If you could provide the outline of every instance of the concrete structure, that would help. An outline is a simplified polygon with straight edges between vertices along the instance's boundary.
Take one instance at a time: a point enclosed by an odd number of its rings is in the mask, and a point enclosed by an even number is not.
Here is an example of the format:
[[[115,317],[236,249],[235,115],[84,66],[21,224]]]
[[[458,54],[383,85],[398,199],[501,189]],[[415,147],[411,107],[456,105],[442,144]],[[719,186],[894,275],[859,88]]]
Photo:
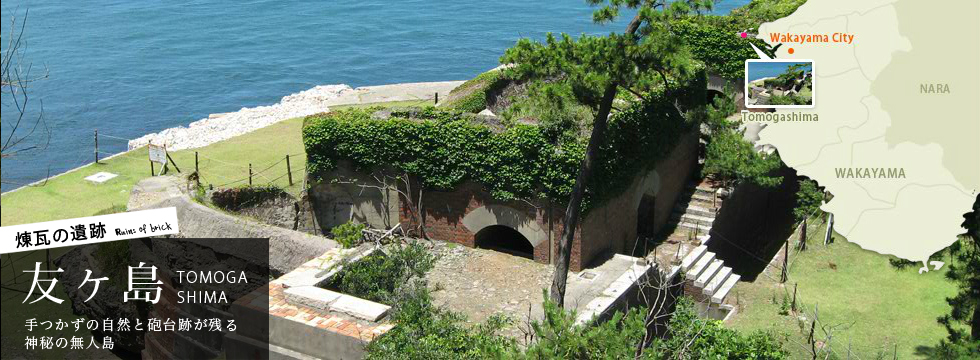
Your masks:
[[[726,303],[726,299],[741,278],[741,276],[733,272],[731,268],[725,265],[723,260],[717,259],[715,253],[708,251],[707,245],[702,245],[695,248],[684,257],[679,268],[684,271],[685,277],[684,293],[697,301],[703,314],[708,317],[723,320],[736,309],[734,305]],[[705,238],[705,243],[710,239]]]
[[[324,288],[346,263],[355,261],[378,250],[369,244],[356,249],[332,249],[277,279],[270,282],[268,286],[245,295],[233,304],[229,315],[238,320],[240,331],[225,335],[225,354],[228,359],[251,358],[292,359],[359,359],[365,357],[365,346],[396,326],[387,319],[390,307]],[[678,268],[664,270],[643,258],[615,255],[600,266],[569,278],[566,304],[577,311],[576,324],[589,325],[606,320],[616,312],[640,305],[644,298],[655,298],[654,291],[673,291],[663,303],[663,311],[670,312],[676,297]],[[461,291],[453,284],[439,284],[448,288],[431,293],[436,304],[464,314],[472,321],[480,322],[496,310],[488,313],[481,307],[459,307],[458,303],[446,302],[446,295],[468,303],[491,303],[502,298],[485,293],[495,282],[486,280]],[[507,266],[528,262],[532,271],[543,271],[550,277],[550,266],[482,249],[472,249],[456,246],[451,251],[468,255],[460,259],[468,263],[480,262],[483,255],[503,257],[483,260],[499,265],[502,258]],[[455,268],[438,265],[426,275],[427,280],[446,278],[469,285],[473,279],[498,274],[457,273]],[[516,304],[507,315],[517,319],[530,315],[535,320],[544,316],[538,291],[527,304]],[[676,279],[662,287],[660,271],[671,272]],[[502,332],[506,336],[521,336],[517,323]],[[446,251],[446,245],[435,245],[434,252]],[[454,256],[443,253],[439,262]]]
[[[390,330],[394,325],[385,319],[391,307],[323,288],[343,267],[344,261],[356,261],[376,250],[372,248],[363,247],[355,249],[332,249],[292,271],[269,283],[268,287],[248,294],[232,305],[231,313],[241,322],[241,331],[229,335],[225,341],[234,345],[225,347],[228,359],[262,358],[281,359],[359,359],[365,357],[364,346],[376,337]]]
[[[171,207],[176,207],[181,231],[180,237],[211,238],[270,238],[269,259],[254,259],[263,262],[268,262],[273,272],[278,273],[288,272],[328,249],[339,247],[335,242],[327,238],[260,223],[221,212],[195,202],[186,194],[186,186],[177,178],[170,176],[158,176],[142,180],[134,186],[128,206],[128,210],[136,210]],[[253,254],[265,254],[265,251],[252,251],[240,248],[237,242],[213,240],[206,245],[214,249],[244,256],[258,256]]]
[[[327,181],[313,186],[309,194],[318,223],[323,231],[352,219],[377,228],[389,228],[399,222],[403,229],[422,229],[429,238],[456,243],[471,247],[479,246],[496,247],[547,263],[556,258],[557,244],[561,236],[564,207],[545,200],[527,201],[497,201],[479,184],[471,182],[462,184],[451,192],[425,191],[419,199],[418,183],[408,184],[377,180],[384,179],[380,172],[370,174],[353,172],[342,163],[338,169],[323,177],[337,181]],[[580,223],[572,247],[571,267],[574,272],[589,267],[594,260],[614,254],[631,254],[637,245],[637,239],[651,237],[667,225],[675,204],[697,163],[699,137],[695,130],[681,137],[673,150],[649,171],[636,174],[626,190],[591,210]],[[481,240],[500,236],[487,236],[490,232],[502,231],[501,226],[518,234],[510,244],[481,244]],[[420,212],[415,205],[420,199],[423,207]]]

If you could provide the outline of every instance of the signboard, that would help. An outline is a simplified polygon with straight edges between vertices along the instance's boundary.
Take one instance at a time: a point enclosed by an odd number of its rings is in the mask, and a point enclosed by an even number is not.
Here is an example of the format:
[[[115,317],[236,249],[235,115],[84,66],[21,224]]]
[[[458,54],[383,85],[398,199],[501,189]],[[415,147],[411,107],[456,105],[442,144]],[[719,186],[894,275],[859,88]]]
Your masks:
[[[148,148],[149,148],[149,161],[164,164],[168,163],[167,162],[167,153],[165,147],[156,145],[150,144]]]
[[[120,213],[38,223],[0,227],[0,254],[6,254],[32,250],[37,250],[120,240],[124,240],[154,236],[179,234],[178,220],[176,207],[155,209]]]

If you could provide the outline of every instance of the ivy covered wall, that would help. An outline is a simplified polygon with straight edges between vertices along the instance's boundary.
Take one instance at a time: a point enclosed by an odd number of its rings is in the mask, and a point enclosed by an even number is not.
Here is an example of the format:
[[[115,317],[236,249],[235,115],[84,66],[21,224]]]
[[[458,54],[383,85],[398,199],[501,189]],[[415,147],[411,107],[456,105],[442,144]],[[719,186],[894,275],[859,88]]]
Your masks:
[[[351,109],[308,117],[302,132],[308,158],[308,172],[312,181],[330,181],[319,177],[336,167],[339,160],[347,160],[358,170],[364,171],[385,168],[412,175],[427,189],[449,191],[468,179],[481,184],[496,200],[532,200],[546,198],[562,204],[570,193],[588,140],[580,138],[553,143],[537,125],[515,124],[496,132],[485,125],[475,123],[459,112],[427,108],[421,111],[393,111],[390,117],[381,119],[371,116],[378,109]],[[694,126],[675,106],[675,98],[686,107],[703,105],[706,79],[703,72],[693,80],[679,86],[673,85],[669,96],[658,90],[650,93],[645,101],[637,101],[612,116],[593,180],[588,186],[585,209],[623,191],[638,172],[649,170],[672,149],[680,135]]]

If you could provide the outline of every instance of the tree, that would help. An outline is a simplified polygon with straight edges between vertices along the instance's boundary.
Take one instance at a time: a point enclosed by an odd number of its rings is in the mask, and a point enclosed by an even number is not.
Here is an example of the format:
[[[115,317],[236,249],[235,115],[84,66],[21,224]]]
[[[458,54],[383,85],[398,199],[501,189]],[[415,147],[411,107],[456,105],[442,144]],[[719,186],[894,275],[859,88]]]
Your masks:
[[[799,188],[796,194],[796,206],[793,211],[796,222],[801,222],[819,209],[823,202],[824,198],[824,193],[820,186],[815,181],[808,179],[799,180]]]
[[[643,96],[642,89],[651,87],[657,81],[662,81],[666,93],[669,88],[668,77],[683,78],[693,73],[694,61],[681,36],[671,30],[671,22],[689,17],[703,9],[710,9],[712,1],[686,0],[588,0],[593,5],[604,5],[593,13],[593,21],[602,24],[609,23],[618,17],[623,10],[638,11],[622,34],[613,33],[600,37],[583,35],[576,39],[564,33],[560,39],[549,33],[545,43],[522,39],[501,58],[501,62],[515,64],[508,70],[508,76],[524,79],[556,79],[569,85],[578,101],[592,108],[594,121],[586,152],[569,199],[563,221],[563,230],[559,245],[556,270],[550,292],[552,301],[563,307],[572,243],[581,212],[581,204],[596,164],[596,160],[607,126],[607,121],[620,88],[639,97]]]
[[[753,144],[744,139],[743,132],[736,130],[727,129],[713,133],[706,147],[705,162],[702,170],[704,174],[712,175],[720,181],[725,188],[734,188],[737,184],[748,181],[766,187],[774,187],[782,182],[782,177],[776,177],[768,175],[774,170],[781,166],[781,161],[776,153],[770,154],[762,153],[756,150]]]
[[[949,249],[951,256],[956,259],[948,267],[947,278],[958,285],[959,290],[956,295],[946,299],[951,307],[950,313],[939,318],[939,322],[947,328],[948,338],[940,344],[938,352],[944,358],[954,359],[963,358],[975,358],[980,355],[980,195],[974,203],[972,212],[964,215],[965,220],[963,226],[967,231],[958,242],[953,244]]]
[[[706,176],[710,175],[717,179],[725,188],[731,188],[742,182],[748,181],[764,187],[774,187],[782,182],[782,177],[768,175],[781,166],[781,160],[776,153],[770,154],[761,153],[757,151],[752,143],[744,139],[743,132],[738,129],[738,123],[729,121],[729,116],[735,114],[737,110],[731,91],[726,88],[725,95],[716,97],[713,104],[708,109],[705,123],[707,130],[703,140],[707,143],[705,154],[705,162],[701,172]]]
[[[7,41],[0,40],[4,47],[0,59],[0,93],[2,93],[2,105],[6,108],[13,108],[15,115],[2,118],[2,126],[5,132],[0,149],[0,158],[5,159],[42,150],[47,147],[50,135],[43,118],[43,103],[36,112],[28,109],[33,104],[29,89],[32,83],[47,77],[47,71],[42,71],[39,75],[34,71],[33,64],[25,59],[25,53],[24,30],[27,18],[27,11],[24,15],[19,22],[16,16],[11,17],[10,33]]]

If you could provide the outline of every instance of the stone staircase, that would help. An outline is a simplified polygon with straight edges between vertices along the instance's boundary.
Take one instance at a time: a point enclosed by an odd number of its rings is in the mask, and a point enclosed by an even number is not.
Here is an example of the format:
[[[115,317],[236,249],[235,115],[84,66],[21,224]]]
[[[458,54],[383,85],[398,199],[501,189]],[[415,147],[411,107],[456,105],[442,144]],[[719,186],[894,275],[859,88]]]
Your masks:
[[[722,199],[716,195],[716,190],[703,186],[689,186],[686,194],[690,199],[686,202],[680,201],[675,206],[671,222],[676,225],[676,229],[685,231],[692,234],[696,237],[703,235],[709,234],[710,230],[715,219],[716,213],[722,204]]]
[[[686,255],[682,261],[680,266],[685,275],[685,292],[696,299],[706,302],[710,301],[710,305],[722,305],[740,279],[740,275],[733,273],[732,268],[724,265],[724,261],[716,258],[716,254],[709,251],[706,245],[700,245]]]

